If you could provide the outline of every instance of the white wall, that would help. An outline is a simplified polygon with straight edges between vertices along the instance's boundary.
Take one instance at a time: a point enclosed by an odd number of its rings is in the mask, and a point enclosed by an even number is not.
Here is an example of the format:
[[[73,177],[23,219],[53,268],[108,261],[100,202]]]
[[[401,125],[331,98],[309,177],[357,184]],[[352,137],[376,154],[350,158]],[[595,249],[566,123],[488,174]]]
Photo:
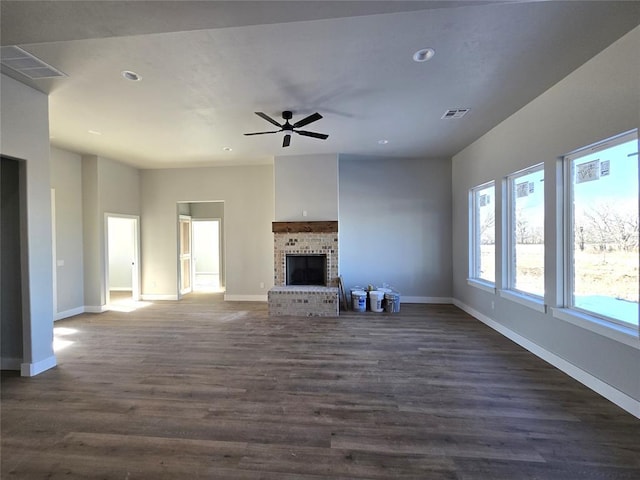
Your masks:
[[[451,176],[451,164],[449,159],[433,159],[371,158],[340,155],[339,164],[340,181],[339,194],[340,211],[339,224],[340,272],[343,277],[346,287],[389,284],[401,293],[403,301],[420,302],[450,302],[452,294],[451,255],[451,186],[448,180]]]
[[[306,155],[304,156],[284,156],[276,157],[274,161],[275,201],[275,221],[283,222],[288,221],[334,221],[338,219],[338,155]],[[303,216],[303,210],[307,215]]]
[[[634,403],[640,400],[640,343],[628,345],[555,318],[549,313],[544,314],[468,285],[466,281],[468,269],[468,191],[471,187],[493,179],[499,189],[503,178],[510,173],[540,162],[545,163],[545,277],[546,287],[545,304],[552,306],[562,305],[559,262],[561,252],[556,248],[557,226],[562,224],[557,214],[557,188],[562,183],[557,166],[559,157],[573,150],[639,126],[640,89],[640,28],[636,28],[508,119],[458,154],[453,158],[453,283],[454,295],[460,305],[477,316],[493,321],[498,327],[514,333],[551,358],[559,359],[584,376],[583,381],[591,382],[612,398],[617,396],[619,404],[631,405],[640,417],[640,404]],[[498,221],[496,239],[500,238],[500,226]],[[502,205],[498,195],[497,210]],[[495,302],[495,311],[491,307],[491,302]]]
[[[176,298],[178,293],[177,260],[177,202],[224,201],[225,251],[226,300],[266,300],[266,292],[273,284],[273,238],[271,228],[274,213],[273,192],[273,167],[269,165],[256,166],[145,170],[141,171],[142,197],[142,236],[143,298]]]
[[[57,307],[56,318],[78,313],[84,307],[83,268],[82,173],[81,155],[55,148],[51,148],[51,187],[55,189],[55,207],[56,259],[58,263],[56,269]]]
[[[25,221],[27,254],[23,279],[23,361],[21,369],[23,375],[34,375],[56,365],[52,344],[53,340],[53,312],[51,206],[49,153],[48,104],[47,96],[1,74],[0,85],[1,108],[0,113],[0,151],[4,155],[26,161],[26,217]]]

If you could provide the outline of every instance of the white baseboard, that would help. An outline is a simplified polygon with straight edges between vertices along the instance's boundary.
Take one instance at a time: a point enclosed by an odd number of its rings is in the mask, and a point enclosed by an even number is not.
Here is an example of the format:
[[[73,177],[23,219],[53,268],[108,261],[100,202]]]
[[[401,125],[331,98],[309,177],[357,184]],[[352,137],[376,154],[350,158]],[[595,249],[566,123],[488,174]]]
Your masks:
[[[418,304],[452,304],[454,300],[450,297],[433,297],[411,296],[400,296],[401,303]]]
[[[268,300],[267,295],[232,295],[224,294],[224,301],[241,301],[262,302],[267,302]]]
[[[56,321],[71,317],[77,315],[84,313],[86,311],[84,306],[83,306],[61,312],[59,312],[54,314],[54,321]]]
[[[128,292],[132,292],[132,288],[130,287],[109,287],[109,290],[112,291],[119,291]]]
[[[640,402],[621,391],[606,383],[596,377],[531,341],[454,298],[453,304],[464,311],[545,361],[562,371],[584,385],[636,417],[640,419]]]
[[[142,294],[141,296],[141,300],[146,301],[177,301],[179,297],[175,294]]]
[[[7,370],[20,371],[21,369],[22,359],[19,358],[10,357],[6,358],[0,358],[0,368],[3,370]]]
[[[103,306],[84,306],[84,312],[87,313],[101,313],[105,312],[109,310],[107,306],[105,305],[101,305]]]
[[[20,368],[21,372],[21,376],[26,377],[30,377],[35,376],[43,372],[56,366],[58,361],[54,355],[38,362],[32,363],[22,363]]]

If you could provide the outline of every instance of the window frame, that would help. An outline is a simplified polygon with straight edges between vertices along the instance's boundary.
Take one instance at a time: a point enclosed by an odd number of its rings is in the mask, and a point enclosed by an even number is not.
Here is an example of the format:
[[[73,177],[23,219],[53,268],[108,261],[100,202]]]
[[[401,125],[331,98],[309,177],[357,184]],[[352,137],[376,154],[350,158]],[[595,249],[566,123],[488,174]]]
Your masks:
[[[494,246],[496,246],[495,236],[496,222],[496,183],[494,179],[469,189],[469,201],[468,205],[469,213],[469,246],[468,279],[467,277],[468,284],[495,294],[496,274],[496,257],[495,252],[493,257],[494,267],[494,280],[487,279],[480,276],[481,261],[480,220],[480,205],[478,205],[479,192],[489,188],[493,188],[493,199],[492,203],[494,215]]]
[[[506,202],[504,210],[504,237],[502,257],[504,265],[503,270],[503,287],[500,292],[501,296],[543,312],[547,310],[544,301],[546,292],[545,273],[545,266],[546,246],[544,242],[544,229],[543,232],[543,261],[542,265],[543,277],[543,294],[537,294],[515,288],[516,275],[515,251],[516,229],[516,210],[515,206],[516,194],[513,186],[518,178],[540,171],[545,179],[545,162],[541,162],[510,174],[506,176],[504,181]],[[543,217],[543,229],[546,219],[546,203],[545,192],[543,183],[543,201],[542,205]]]
[[[563,265],[562,288],[563,296],[562,307],[554,310],[554,316],[575,323],[576,320],[590,322],[602,327],[612,329],[621,334],[631,334],[638,339],[639,329],[631,324],[601,313],[581,308],[575,305],[574,289],[575,285],[574,260],[575,241],[574,220],[574,187],[572,171],[572,164],[575,160],[630,141],[639,141],[638,130],[634,129],[581,148],[573,151],[561,157],[562,163],[564,198],[562,211],[563,225],[563,242],[561,246],[564,259]]]

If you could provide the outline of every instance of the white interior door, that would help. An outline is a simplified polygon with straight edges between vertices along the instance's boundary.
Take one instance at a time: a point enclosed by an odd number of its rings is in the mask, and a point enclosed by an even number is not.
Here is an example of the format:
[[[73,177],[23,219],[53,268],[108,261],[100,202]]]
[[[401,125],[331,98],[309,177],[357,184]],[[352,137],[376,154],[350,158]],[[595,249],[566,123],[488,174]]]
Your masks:
[[[180,276],[179,285],[180,294],[182,295],[192,291],[192,278],[193,274],[192,269],[192,238],[191,234],[192,230],[191,221],[191,216],[181,215],[179,217],[179,272]]]

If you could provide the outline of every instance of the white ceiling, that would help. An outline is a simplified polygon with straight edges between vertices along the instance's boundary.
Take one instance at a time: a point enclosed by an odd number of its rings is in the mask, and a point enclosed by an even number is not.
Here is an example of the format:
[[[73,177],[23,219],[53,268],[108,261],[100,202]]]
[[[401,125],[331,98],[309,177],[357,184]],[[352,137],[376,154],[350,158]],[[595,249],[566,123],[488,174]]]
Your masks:
[[[496,125],[640,23],[640,2],[588,1],[497,1],[198,1],[1,1],[1,45],[17,45],[68,75],[61,79],[30,80],[2,66],[3,72],[50,95],[50,131],[53,145],[76,152],[104,156],[143,168],[268,163],[277,155],[335,153],[359,155],[429,157],[451,156]],[[244,137],[243,133],[275,129],[252,112],[261,111],[279,120],[282,110],[293,110],[295,121],[316,111],[325,117],[303,129],[329,134],[327,141],[294,135],[291,146],[283,150],[281,134]],[[415,63],[411,55],[423,47],[433,47],[437,53],[430,62]],[[470,112],[459,120],[441,120],[444,111],[451,108],[471,108]],[[139,83],[122,79],[122,70],[133,70],[143,77]]]

